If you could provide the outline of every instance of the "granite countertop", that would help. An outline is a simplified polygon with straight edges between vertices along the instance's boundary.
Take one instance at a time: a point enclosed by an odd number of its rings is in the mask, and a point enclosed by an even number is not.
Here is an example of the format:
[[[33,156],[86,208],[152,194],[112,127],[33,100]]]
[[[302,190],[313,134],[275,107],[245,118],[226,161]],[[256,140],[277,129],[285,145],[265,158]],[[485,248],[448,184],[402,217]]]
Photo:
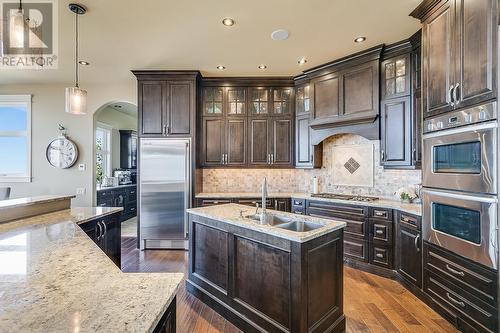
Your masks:
[[[97,186],[96,189],[96,191],[109,190],[121,188],[134,187],[138,185],[136,184],[126,184],[124,185],[111,186],[105,187]]]
[[[399,201],[382,198],[378,200],[370,202],[358,201],[354,201],[335,199],[312,197],[310,193],[290,192],[276,192],[272,193],[269,193],[268,198],[292,198],[312,200],[336,203],[358,205],[383,208],[394,209],[414,215],[421,216],[422,214],[422,208],[421,204],[415,204],[403,203]],[[205,198],[260,198],[261,194],[257,192],[229,192],[225,193],[217,192],[204,192],[196,194],[196,198],[202,199]]]
[[[75,195],[47,195],[43,196],[39,196],[13,199],[5,200],[0,200],[0,209],[7,209],[19,207],[45,203],[62,200],[70,199],[75,198]]]
[[[0,224],[0,332],[152,332],[176,294],[180,283],[183,278],[183,273],[123,273],[76,224],[119,211],[123,208],[100,208],[75,208]]]
[[[273,226],[261,224],[257,221],[240,216],[250,215],[255,213],[255,209],[244,205],[235,204],[230,204],[204,207],[188,209],[187,212],[191,214],[208,218],[249,229],[275,236],[296,242],[305,242],[345,227],[346,223],[342,221],[338,221],[283,212],[280,212],[268,209],[267,212],[272,215],[284,216],[294,221],[301,221],[317,223],[323,225],[323,227],[307,232],[297,232],[284,229]]]

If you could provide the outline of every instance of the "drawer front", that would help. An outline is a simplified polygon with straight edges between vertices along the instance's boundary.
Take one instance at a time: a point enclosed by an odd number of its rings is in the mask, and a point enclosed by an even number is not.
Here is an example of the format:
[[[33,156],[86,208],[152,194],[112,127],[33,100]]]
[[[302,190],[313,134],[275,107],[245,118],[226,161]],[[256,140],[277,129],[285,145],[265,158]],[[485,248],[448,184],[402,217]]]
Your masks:
[[[421,220],[419,217],[412,215],[400,212],[398,215],[398,222],[403,225],[408,225],[413,227],[417,229],[418,230],[420,230],[421,226]]]
[[[262,207],[262,200],[260,199],[251,198],[249,199],[238,199],[237,202],[239,204],[255,207],[257,202],[259,205],[259,207]],[[273,209],[274,207],[273,203],[273,199],[266,199],[266,208]]]
[[[102,207],[112,207],[114,206],[113,201],[111,197],[107,198],[102,198],[97,200],[97,206]]]
[[[372,218],[387,221],[392,221],[392,216],[393,212],[392,209],[378,208],[372,207],[371,206],[369,215],[371,219]]]
[[[104,200],[111,199],[113,195],[111,190],[100,190],[102,191],[97,191],[97,200]]]
[[[487,328],[493,332],[497,332],[498,326],[498,321],[496,320],[498,313],[496,309],[490,306],[485,304],[478,299],[449,281],[445,278],[437,275],[425,269],[424,274],[424,292],[442,307],[447,308],[457,313],[459,317],[472,326],[482,331],[481,325]]]
[[[344,256],[355,259],[361,261],[368,262],[368,242],[363,240],[348,238],[344,238]]]
[[[393,226],[392,222],[388,222],[375,220],[370,220],[369,225],[370,223],[370,238],[373,242],[378,243],[389,245],[393,243]]]
[[[356,220],[361,221],[365,219],[368,215],[368,207],[349,205],[340,205],[326,202],[316,201],[307,201],[306,204],[307,208],[306,210],[308,215],[316,214],[316,216],[320,216],[328,218],[338,218],[350,220]]]
[[[203,207],[208,206],[218,205],[231,203],[231,200],[229,199],[202,199],[199,201],[199,205]]]
[[[292,205],[292,206],[296,207],[300,207],[304,208],[305,206],[305,199],[297,199],[293,198],[291,199]]]
[[[496,273],[492,270],[487,269],[467,260],[454,255],[440,248],[425,242],[424,245],[424,267],[435,274],[436,274],[455,284],[469,293],[483,300],[493,306],[497,306],[497,282]]]
[[[127,190],[127,196],[129,201],[136,201],[137,199],[137,190],[135,187]]]
[[[136,215],[137,213],[137,207],[134,205],[127,205],[125,209],[123,214],[128,215]]]
[[[346,222],[346,226],[344,229],[344,233],[345,235],[363,239],[368,241],[368,236],[369,234],[367,228],[367,222],[364,221],[346,220],[338,218],[334,218],[338,221]],[[314,217],[327,218],[331,218],[331,217],[318,214],[309,212],[307,215]]]
[[[392,247],[384,246],[378,246],[375,244],[370,244],[370,263],[379,266],[390,269],[394,268],[393,267],[393,252]]]

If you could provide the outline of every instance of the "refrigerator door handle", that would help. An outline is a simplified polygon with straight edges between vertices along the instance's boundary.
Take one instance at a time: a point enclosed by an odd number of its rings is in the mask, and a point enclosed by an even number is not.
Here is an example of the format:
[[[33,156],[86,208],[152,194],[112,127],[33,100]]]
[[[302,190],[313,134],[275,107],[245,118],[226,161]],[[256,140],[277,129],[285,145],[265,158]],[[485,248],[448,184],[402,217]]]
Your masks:
[[[190,163],[190,143],[186,141],[185,150],[185,180],[186,178],[185,185],[185,198],[184,221],[184,234],[186,238],[188,235],[188,214],[186,210],[190,208],[191,188],[191,176],[190,172],[191,168]]]

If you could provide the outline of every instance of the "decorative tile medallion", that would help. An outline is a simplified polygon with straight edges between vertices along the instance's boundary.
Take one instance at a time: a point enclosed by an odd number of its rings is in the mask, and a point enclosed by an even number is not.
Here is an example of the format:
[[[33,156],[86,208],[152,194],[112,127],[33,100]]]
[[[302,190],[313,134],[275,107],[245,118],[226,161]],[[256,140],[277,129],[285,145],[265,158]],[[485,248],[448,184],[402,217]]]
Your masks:
[[[360,165],[355,159],[351,157],[344,165],[345,168],[352,174],[354,174],[355,171],[359,169]]]

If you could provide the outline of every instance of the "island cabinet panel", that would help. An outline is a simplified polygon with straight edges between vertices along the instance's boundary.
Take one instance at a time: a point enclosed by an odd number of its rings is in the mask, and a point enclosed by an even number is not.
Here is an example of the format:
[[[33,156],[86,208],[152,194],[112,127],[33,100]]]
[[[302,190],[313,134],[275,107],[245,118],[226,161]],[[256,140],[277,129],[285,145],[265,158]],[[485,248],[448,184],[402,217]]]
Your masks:
[[[212,283],[226,292],[228,281],[228,265],[227,261],[228,235],[226,232],[200,224],[194,224],[192,237],[194,238],[197,245],[193,250],[192,272],[200,278],[204,280],[208,283]]]
[[[190,234],[189,245],[189,273],[186,283],[186,289],[245,332],[288,332],[292,333],[327,332],[342,333],[345,329],[345,318],[343,312],[343,230],[339,229],[304,242],[293,241],[261,231],[244,228],[221,219],[214,219],[189,213]]]
[[[176,297],[174,297],[174,298],[166,311],[163,315],[156,327],[154,328],[153,333],[176,333]]]
[[[284,251],[252,240],[239,237],[235,237],[234,242],[235,249],[234,258],[234,295],[237,301],[248,305],[275,321],[287,329],[290,329],[290,307],[291,303],[290,296],[291,287],[290,276],[290,262],[291,256],[290,252]]]

